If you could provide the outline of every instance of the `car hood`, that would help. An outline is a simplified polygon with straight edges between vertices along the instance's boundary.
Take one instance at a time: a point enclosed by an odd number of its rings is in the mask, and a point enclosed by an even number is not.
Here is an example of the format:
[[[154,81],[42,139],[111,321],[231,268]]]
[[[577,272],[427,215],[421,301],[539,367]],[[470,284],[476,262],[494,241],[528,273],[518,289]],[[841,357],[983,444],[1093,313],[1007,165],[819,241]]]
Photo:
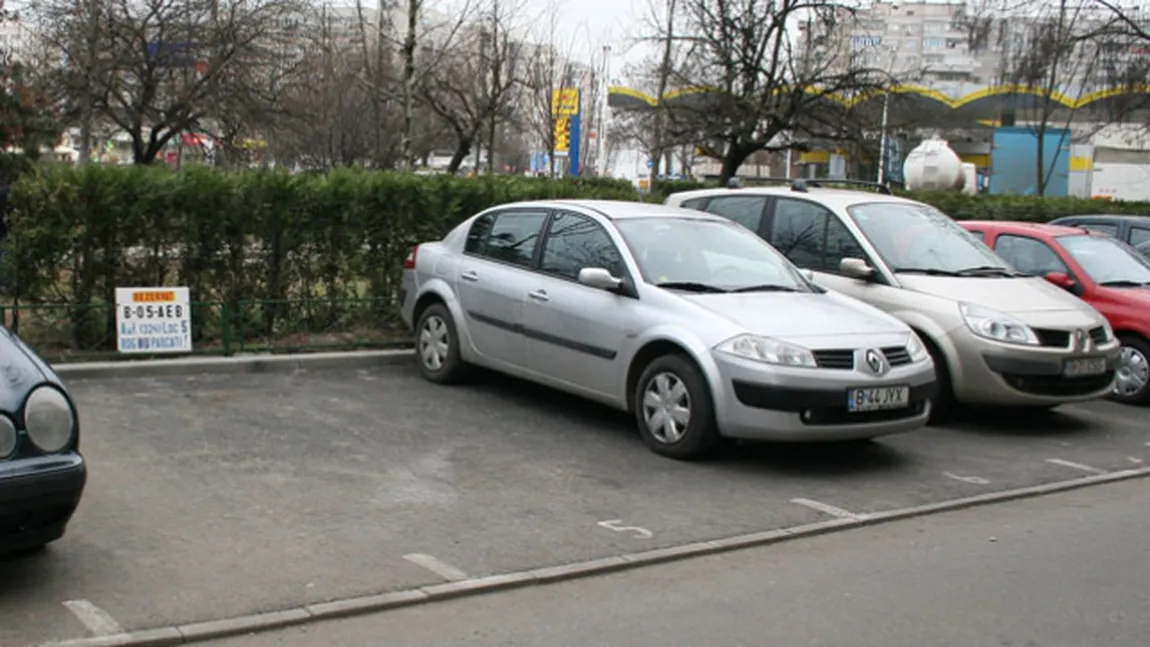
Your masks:
[[[0,410],[10,412],[19,410],[30,389],[39,384],[51,380],[42,363],[31,355],[25,344],[4,327],[0,327]]]
[[[1040,277],[997,278],[959,277],[945,277],[899,274],[897,278],[904,288],[917,292],[983,306],[1009,314],[1021,314],[1039,312],[1078,311],[1088,306],[1075,296]]]
[[[837,293],[786,293],[761,292],[738,294],[686,294],[684,298],[733,323],[747,332],[771,337],[790,338],[861,335],[869,334],[876,335],[903,334],[909,330],[900,321],[866,304]]]

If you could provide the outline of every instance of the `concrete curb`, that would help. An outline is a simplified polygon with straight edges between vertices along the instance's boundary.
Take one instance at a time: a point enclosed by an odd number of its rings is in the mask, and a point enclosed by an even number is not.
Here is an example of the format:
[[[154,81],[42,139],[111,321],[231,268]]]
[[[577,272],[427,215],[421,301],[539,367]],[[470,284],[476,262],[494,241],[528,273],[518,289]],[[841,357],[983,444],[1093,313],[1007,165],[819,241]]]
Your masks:
[[[391,350],[328,352],[319,353],[242,355],[226,357],[197,357],[166,359],[71,363],[55,364],[52,368],[64,379],[95,379],[129,377],[163,377],[205,374],[291,373],[303,370],[348,369],[366,369],[411,362],[414,352],[409,349]]]
[[[563,565],[482,577],[368,596],[333,601],[267,613],[131,632],[110,636],[44,643],[36,647],[165,647],[264,631],[462,597],[582,578],[686,559],[762,546],[856,528],[985,505],[1041,496],[1097,485],[1150,477],[1150,466],[957,499],[948,501],[824,521],[789,528],[759,532]]]

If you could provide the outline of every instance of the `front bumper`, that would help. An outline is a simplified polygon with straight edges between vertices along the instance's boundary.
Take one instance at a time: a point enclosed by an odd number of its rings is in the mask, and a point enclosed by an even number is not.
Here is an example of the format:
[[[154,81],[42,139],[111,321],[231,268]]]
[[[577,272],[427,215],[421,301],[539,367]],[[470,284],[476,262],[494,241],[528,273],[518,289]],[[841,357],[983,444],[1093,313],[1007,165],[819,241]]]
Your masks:
[[[86,465],[80,453],[11,460],[0,464],[0,554],[37,547],[60,538],[77,507],[86,484]]]
[[[963,335],[968,338],[954,340],[960,359],[958,370],[952,369],[952,382],[956,398],[960,401],[975,404],[1003,406],[1047,406],[1092,400],[1106,396],[1111,392],[1121,352],[1120,343],[1114,342],[1086,352],[1074,352],[1064,348],[1015,346],[987,341]],[[1105,359],[1105,370],[1102,374],[1071,377],[1063,375],[1065,361],[1075,359]]]
[[[915,430],[925,426],[930,415],[931,402],[938,390],[933,366],[929,361],[895,368],[879,379],[859,371],[774,367],[736,358],[715,358],[723,384],[717,403],[716,416],[722,435],[738,438],[790,442],[828,441],[862,439]],[[850,412],[847,407],[848,391],[853,388],[909,386],[909,402],[906,408],[863,412]]]

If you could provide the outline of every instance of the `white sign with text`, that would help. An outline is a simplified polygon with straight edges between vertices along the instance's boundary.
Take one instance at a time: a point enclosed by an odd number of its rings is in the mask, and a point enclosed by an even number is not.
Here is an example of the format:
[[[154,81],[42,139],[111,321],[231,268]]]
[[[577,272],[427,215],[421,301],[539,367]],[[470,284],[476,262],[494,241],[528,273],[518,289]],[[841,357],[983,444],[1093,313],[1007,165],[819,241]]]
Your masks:
[[[191,332],[191,311],[188,287],[166,288],[116,288],[116,318],[118,350],[122,353],[188,353],[192,351]]]

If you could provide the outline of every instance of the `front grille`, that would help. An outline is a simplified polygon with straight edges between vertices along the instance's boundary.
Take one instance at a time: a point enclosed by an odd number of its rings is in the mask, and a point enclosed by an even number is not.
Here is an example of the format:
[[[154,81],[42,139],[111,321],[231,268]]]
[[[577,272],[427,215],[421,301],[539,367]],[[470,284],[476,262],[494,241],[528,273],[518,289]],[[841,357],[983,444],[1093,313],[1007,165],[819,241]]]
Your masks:
[[[911,359],[909,353],[905,347],[890,347],[881,349],[891,367],[895,367],[905,365],[911,363]]]
[[[1105,328],[1101,326],[1088,330],[1092,342],[1096,345],[1101,345],[1107,343]]]
[[[812,351],[816,363],[819,368],[850,370],[854,368],[854,351],[850,349],[833,349],[831,350],[818,350]]]
[[[1036,395],[1051,396],[1077,396],[1086,395],[1103,389],[1110,385],[1114,378],[1114,371],[1100,375],[1069,378],[1057,375],[1023,375],[1003,373],[1002,376],[1010,386],[1020,391]]]
[[[1039,340],[1041,346],[1062,348],[1069,347],[1071,335],[1070,331],[1035,328],[1033,330]]]

